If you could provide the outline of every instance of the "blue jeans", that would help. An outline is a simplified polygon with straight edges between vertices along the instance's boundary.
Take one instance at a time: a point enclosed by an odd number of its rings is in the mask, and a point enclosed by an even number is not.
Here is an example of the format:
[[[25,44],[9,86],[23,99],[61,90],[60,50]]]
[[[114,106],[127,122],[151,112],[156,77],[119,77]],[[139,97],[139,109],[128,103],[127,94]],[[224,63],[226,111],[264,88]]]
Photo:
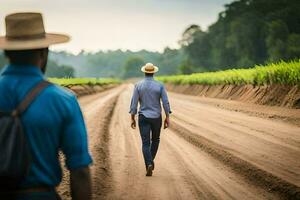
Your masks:
[[[142,147],[144,159],[146,167],[151,164],[153,164],[153,161],[157,153],[159,145],[160,139],[160,135],[162,123],[162,119],[161,117],[153,119],[151,118],[147,118],[144,116],[140,114],[138,124],[139,122],[139,128],[142,141]]]

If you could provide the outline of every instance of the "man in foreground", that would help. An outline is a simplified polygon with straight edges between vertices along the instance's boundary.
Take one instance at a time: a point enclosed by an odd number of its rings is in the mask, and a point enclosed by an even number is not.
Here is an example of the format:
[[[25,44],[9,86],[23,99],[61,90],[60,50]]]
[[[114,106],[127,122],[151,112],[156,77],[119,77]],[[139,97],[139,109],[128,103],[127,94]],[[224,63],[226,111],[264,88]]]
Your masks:
[[[161,99],[166,116],[164,123],[164,127],[165,129],[169,127],[169,115],[171,112],[167,94],[165,89],[163,85],[159,82],[154,80],[153,76],[159,69],[151,63],[148,63],[140,69],[145,73],[145,79],[139,82],[135,86],[130,106],[131,122],[131,126],[134,130],[136,127],[135,115],[137,114],[137,110],[138,102],[140,102],[139,117],[138,121],[140,133],[142,141],[142,146],[144,159],[146,167],[146,176],[152,176],[152,172],[154,169],[154,159],[158,150],[160,139],[160,133],[162,124],[161,107]]]
[[[31,159],[29,170],[27,174],[15,190],[4,190],[0,187],[0,199],[45,200],[53,200],[60,199],[55,189],[61,181],[62,177],[62,172],[59,159],[59,152],[61,149],[65,156],[65,163],[70,172],[71,197],[76,200],[87,200],[91,199],[91,184],[89,166],[92,161],[91,157],[88,151],[87,134],[82,114],[76,98],[73,94],[53,84],[49,84],[45,89],[43,89],[26,110],[20,116],[27,142],[29,147]],[[0,76],[0,112],[12,113],[23,100],[28,93],[40,83],[45,81],[43,74],[45,74],[48,55],[48,46],[58,43],[63,43],[69,40],[69,36],[58,34],[51,34],[45,33],[42,17],[41,13],[17,13],[6,16],[6,36],[0,37],[0,49],[4,49],[4,52],[9,61],[9,65],[5,67]]]

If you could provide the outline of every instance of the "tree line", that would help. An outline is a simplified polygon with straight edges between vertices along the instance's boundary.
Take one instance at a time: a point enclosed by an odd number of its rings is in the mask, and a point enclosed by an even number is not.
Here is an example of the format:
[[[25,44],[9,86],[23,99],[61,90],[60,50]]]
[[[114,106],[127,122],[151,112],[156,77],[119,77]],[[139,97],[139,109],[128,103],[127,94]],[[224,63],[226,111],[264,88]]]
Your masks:
[[[160,67],[159,75],[182,74],[188,74],[196,72],[215,71],[233,68],[245,68],[252,67],[257,64],[265,64],[282,60],[286,61],[300,58],[300,0],[238,0],[224,6],[224,10],[218,15],[218,19],[205,31],[197,24],[190,25],[183,33],[179,41],[180,49],[171,49],[166,47],[163,52],[152,52],[145,50],[134,52],[129,50],[101,51],[94,53],[83,51],[76,55],[66,52],[50,52],[47,74],[48,76],[67,77],[77,76],[78,77],[101,77],[128,78],[142,76],[139,70],[141,66],[148,62],[152,62]],[[0,51],[0,69],[4,62],[4,58]]]
[[[49,58],[59,64],[73,66],[75,70],[75,76],[82,77],[99,77],[122,78],[126,79],[126,78],[142,76],[143,75],[140,71],[140,67],[146,63],[151,62],[159,66],[160,68],[159,74],[162,75],[175,74],[180,73],[178,67],[184,59],[185,55],[182,49],[171,49],[167,47],[162,53],[158,52],[153,52],[145,50],[137,51],[132,51],[128,50],[124,51],[123,50],[107,51],[100,51],[93,53],[83,51],[76,55],[71,54],[66,52],[51,52]]]
[[[209,27],[207,31],[203,31],[199,25],[192,25],[185,30],[180,43],[188,58],[182,63],[182,72],[187,73],[202,71],[214,71],[222,69],[235,68],[246,68],[254,66],[256,64],[264,64],[281,60],[290,60],[300,58],[300,0],[239,0],[226,5],[224,11],[220,13],[217,21]]]

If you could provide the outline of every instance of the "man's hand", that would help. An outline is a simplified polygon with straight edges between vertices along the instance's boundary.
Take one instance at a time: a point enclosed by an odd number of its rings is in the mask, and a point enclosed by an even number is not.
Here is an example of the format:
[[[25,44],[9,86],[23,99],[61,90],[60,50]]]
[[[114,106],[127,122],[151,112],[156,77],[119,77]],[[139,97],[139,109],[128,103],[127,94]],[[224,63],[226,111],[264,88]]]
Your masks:
[[[92,193],[91,178],[90,171],[89,167],[83,167],[85,168],[80,168],[75,170],[71,170],[70,173],[70,177],[71,195],[73,200],[91,200],[92,198]]]
[[[169,128],[170,123],[169,118],[169,117],[168,115],[164,121],[164,129]]]
[[[133,119],[131,121],[131,127],[132,129],[136,129],[136,121],[137,120]]]
[[[132,129],[136,129],[136,123],[135,116],[133,113],[131,116],[131,127]]]

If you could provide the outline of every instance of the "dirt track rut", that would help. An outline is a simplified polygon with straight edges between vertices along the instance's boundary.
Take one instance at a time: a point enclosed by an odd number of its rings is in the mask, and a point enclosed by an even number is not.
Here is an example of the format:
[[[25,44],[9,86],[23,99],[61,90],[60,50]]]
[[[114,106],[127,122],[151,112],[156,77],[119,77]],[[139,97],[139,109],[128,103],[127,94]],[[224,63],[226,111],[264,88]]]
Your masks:
[[[237,103],[236,110],[232,102],[229,110],[212,103],[213,101],[189,96],[170,93],[170,102],[174,113],[171,118],[173,128],[162,131],[160,147],[156,161],[156,168],[152,178],[145,177],[145,169],[141,149],[141,142],[138,130],[131,130],[130,125],[130,119],[128,109],[132,92],[132,85],[122,85],[122,86],[99,94],[82,97],[80,101],[88,128],[90,148],[94,159],[93,171],[94,193],[95,199],[275,199],[300,198],[300,127],[283,121],[270,119],[235,111],[241,109]],[[59,188],[64,197],[69,198],[66,180]],[[294,109],[291,113],[292,117],[298,115]],[[284,117],[290,114],[283,109]],[[255,112],[259,112],[256,106],[252,105]],[[239,165],[241,162],[245,165],[246,169]]]

